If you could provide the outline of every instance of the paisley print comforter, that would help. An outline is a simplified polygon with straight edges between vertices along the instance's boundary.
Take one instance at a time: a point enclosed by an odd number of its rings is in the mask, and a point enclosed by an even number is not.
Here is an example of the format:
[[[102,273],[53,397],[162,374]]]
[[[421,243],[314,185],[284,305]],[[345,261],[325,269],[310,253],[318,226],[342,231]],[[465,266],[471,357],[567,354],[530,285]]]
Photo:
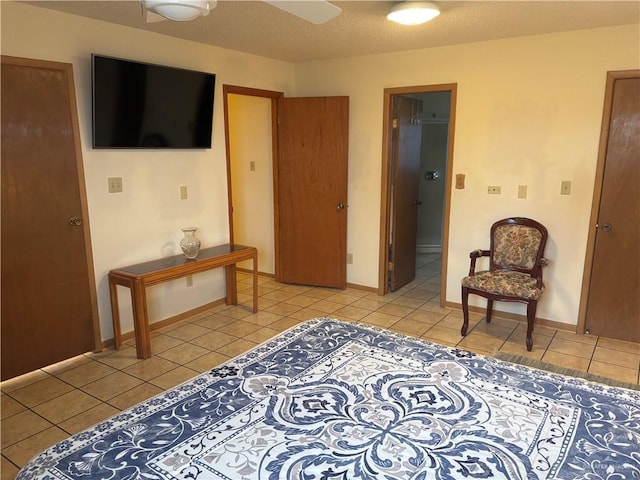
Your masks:
[[[314,480],[539,479],[640,479],[640,392],[618,389],[557,375],[396,334],[378,328],[319,317],[303,323],[235,359],[49,448],[22,469],[17,480],[54,479]]]

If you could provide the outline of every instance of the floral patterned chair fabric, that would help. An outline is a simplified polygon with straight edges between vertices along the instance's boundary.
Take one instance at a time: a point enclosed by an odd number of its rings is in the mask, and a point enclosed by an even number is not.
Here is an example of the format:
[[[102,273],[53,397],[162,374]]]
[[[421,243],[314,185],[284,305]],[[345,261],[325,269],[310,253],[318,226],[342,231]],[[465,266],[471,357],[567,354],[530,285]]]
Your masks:
[[[490,322],[492,313],[493,301],[511,301],[527,303],[527,336],[526,340],[527,350],[532,350],[532,334],[537,302],[544,290],[542,279],[542,267],[548,262],[543,256],[548,234],[545,227],[536,221],[520,217],[515,217],[497,221],[491,228],[490,250],[475,250],[470,254],[471,262],[469,275],[462,279],[462,302],[464,322],[460,333],[465,336],[467,332],[469,319],[468,308],[468,295],[475,294],[487,298],[486,322]],[[489,270],[475,272],[476,260],[485,256],[490,257]]]

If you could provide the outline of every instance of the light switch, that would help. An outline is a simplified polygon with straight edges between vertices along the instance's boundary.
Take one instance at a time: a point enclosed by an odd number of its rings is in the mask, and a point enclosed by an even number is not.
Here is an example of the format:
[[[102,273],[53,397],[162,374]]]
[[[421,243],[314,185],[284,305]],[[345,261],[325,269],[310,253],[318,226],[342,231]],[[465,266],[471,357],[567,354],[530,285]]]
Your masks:
[[[518,198],[521,199],[525,199],[527,196],[527,186],[525,185],[519,185],[518,188]]]
[[[181,185],[180,188],[180,199],[183,200],[187,199],[188,197],[188,190],[186,185]]]
[[[464,189],[465,187],[465,174],[456,174],[456,178],[455,187],[457,189]]]
[[[255,161],[250,161],[250,171],[255,171],[256,168]]]

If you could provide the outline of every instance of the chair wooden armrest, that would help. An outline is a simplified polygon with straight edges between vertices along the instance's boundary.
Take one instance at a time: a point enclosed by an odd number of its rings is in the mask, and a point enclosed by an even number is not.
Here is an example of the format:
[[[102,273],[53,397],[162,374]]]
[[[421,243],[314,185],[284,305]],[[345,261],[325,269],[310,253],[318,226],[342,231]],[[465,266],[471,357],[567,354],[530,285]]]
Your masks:
[[[474,276],[475,272],[475,266],[477,258],[484,256],[489,256],[491,251],[487,250],[477,249],[470,253],[470,265],[469,276]]]

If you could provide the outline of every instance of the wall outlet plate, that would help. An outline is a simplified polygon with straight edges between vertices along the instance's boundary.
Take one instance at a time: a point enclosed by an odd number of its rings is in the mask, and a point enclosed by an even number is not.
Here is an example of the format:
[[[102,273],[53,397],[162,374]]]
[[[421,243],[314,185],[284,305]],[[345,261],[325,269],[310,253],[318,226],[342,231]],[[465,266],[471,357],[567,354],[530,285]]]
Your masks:
[[[123,191],[122,177],[108,177],[108,192],[111,193],[119,193]]]
[[[525,199],[527,196],[527,185],[518,185],[518,198],[521,199]]]
[[[561,182],[561,195],[569,195],[571,194],[571,190],[572,182],[568,180],[566,180]]]

